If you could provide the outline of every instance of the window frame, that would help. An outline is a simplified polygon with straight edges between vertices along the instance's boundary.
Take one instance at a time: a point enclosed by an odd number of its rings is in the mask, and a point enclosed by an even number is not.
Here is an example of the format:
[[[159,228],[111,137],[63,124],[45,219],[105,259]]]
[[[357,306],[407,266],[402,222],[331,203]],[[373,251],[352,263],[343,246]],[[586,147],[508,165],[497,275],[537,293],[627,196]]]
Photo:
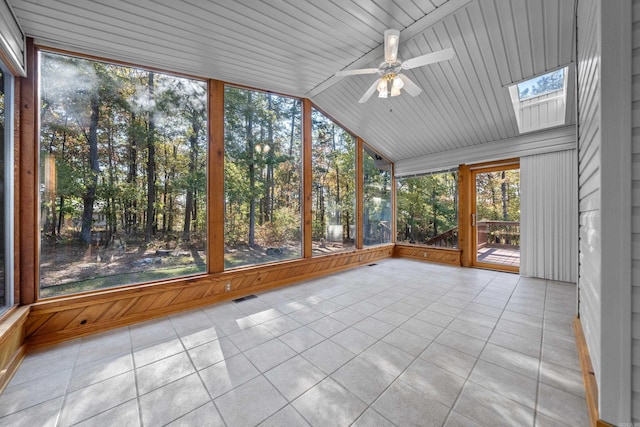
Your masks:
[[[66,301],[75,298],[91,301],[104,298],[105,294],[128,295],[132,292],[157,292],[151,289],[167,289],[212,281],[216,283],[223,281],[223,290],[229,291],[229,283],[226,278],[253,274],[263,268],[267,271],[284,268],[290,265],[312,265],[326,257],[338,256],[345,259],[344,267],[366,262],[372,254],[393,254],[387,249],[381,251],[379,247],[362,249],[362,197],[360,148],[365,142],[346,126],[316,105],[308,98],[243,85],[130,62],[63,49],[43,44],[36,44],[32,38],[27,38],[27,64],[29,71],[27,77],[20,79],[18,87],[21,100],[19,113],[23,118],[22,123],[29,124],[19,128],[19,152],[17,174],[19,184],[16,211],[22,212],[16,236],[16,243],[20,249],[16,274],[20,274],[19,287],[16,291],[22,305],[41,301],[46,304],[63,307]],[[39,150],[39,146],[38,69],[39,51],[44,51],[95,60],[198,80],[206,82],[208,91],[207,218],[207,271],[200,274],[172,279],[156,279],[151,281],[49,297],[43,299],[39,297],[39,238],[33,238],[39,234]],[[224,270],[224,257],[215,255],[224,253],[224,192],[215,190],[223,188],[224,182],[224,108],[224,85],[271,93],[302,100],[303,164],[302,168],[303,244],[303,257],[299,259],[236,268],[232,270]],[[311,206],[309,202],[311,185],[311,112],[313,107],[354,137],[356,145],[355,174],[356,239],[353,250],[322,256],[312,257],[311,244]],[[231,291],[236,289],[235,278],[231,284]],[[395,205],[392,212],[395,228]]]
[[[363,142],[357,135],[314,104],[312,104],[309,113],[309,130],[308,134],[309,142],[309,167],[308,178],[313,186],[313,170],[314,166],[313,161],[314,156],[313,153],[313,118],[314,111],[330,121],[336,126],[340,128],[342,132],[347,133],[353,140],[354,159],[353,162],[353,173],[354,195],[352,205],[352,211],[354,219],[353,225],[354,231],[352,236],[353,246],[325,254],[319,254],[314,252],[312,248],[314,243],[313,234],[313,219],[314,213],[313,204],[313,198],[314,190],[310,187],[310,193],[306,195],[309,199],[309,216],[308,220],[311,227],[309,227],[310,252],[309,257],[316,258],[355,251],[362,248],[362,224],[363,220],[361,207],[363,190],[362,187],[362,151],[361,147]]]
[[[396,240],[396,231],[397,227],[396,220],[396,183],[394,163],[376,149],[365,142],[362,142],[360,152],[361,156],[359,157],[361,166],[359,174],[362,182],[357,185],[361,190],[361,194],[359,197],[362,207],[362,212],[357,214],[362,220],[362,225],[360,228],[362,231],[362,248],[369,248],[384,245],[395,244]],[[390,238],[388,242],[365,245],[364,226],[365,219],[364,214],[364,201],[366,193],[364,177],[364,152],[372,152],[389,163],[390,184],[389,205],[390,213],[389,217],[390,227]]]
[[[22,303],[63,300],[70,297],[99,294],[115,290],[136,288],[180,281],[186,281],[204,277],[212,272],[211,255],[212,251],[211,240],[212,230],[210,230],[212,222],[209,208],[211,204],[210,178],[212,166],[211,122],[212,100],[210,79],[178,72],[85,54],[47,46],[33,45],[32,39],[28,39],[28,46],[32,45],[27,51],[29,71],[28,85],[32,85],[34,98],[34,120],[33,139],[35,146],[32,164],[27,160],[29,167],[35,169],[35,184],[32,194],[33,199],[31,208],[34,212],[34,220],[31,228],[35,239],[33,258],[21,259],[21,275],[25,261],[33,266],[32,277],[32,282],[33,289],[21,286],[21,294],[28,294],[26,298],[21,297]],[[41,182],[40,169],[42,162],[40,155],[41,126],[40,113],[40,80],[41,52],[108,64],[202,82],[207,92],[204,97],[207,101],[206,109],[207,139],[205,159],[206,157],[206,217],[204,222],[207,226],[205,247],[206,253],[205,270],[200,272],[188,275],[123,284],[110,287],[58,294],[44,297],[40,295],[40,259],[41,247],[40,243],[41,199],[40,188]],[[20,237],[22,242],[24,230],[21,226]],[[29,205],[29,200],[24,202]]]
[[[4,77],[4,107],[5,123],[3,147],[4,151],[4,180],[5,184],[4,205],[4,234],[5,238],[4,245],[4,267],[5,275],[4,279],[5,295],[4,305],[0,306],[0,315],[4,314],[10,308],[15,304],[15,275],[14,266],[15,262],[14,247],[14,217],[15,209],[14,205],[15,197],[14,168],[15,168],[14,151],[15,143],[14,139],[15,133],[15,129],[14,118],[16,117],[14,109],[15,105],[15,77],[6,65],[0,59],[0,68]]]
[[[272,261],[244,264],[236,266],[227,267],[223,267],[223,271],[240,271],[247,268],[257,267],[306,258],[304,245],[305,237],[305,221],[304,174],[305,164],[304,159],[305,147],[304,112],[304,101],[302,98],[240,85],[223,82],[223,91],[226,95],[227,88],[249,91],[286,98],[299,102],[300,112],[300,148],[299,155],[300,181],[299,190],[300,208],[299,212],[300,224],[299,230],[300,236],[300,255],[296,257]],[[223,198],[226,193],[226,172],[224,168],[226,160],[226,119],[225,115],[226,105],[224,106],[222,120],[222,126],[224,134],[223,143],[222,162],[224,182],[222,190]],[[226,244],[224,237],[226,230],[226,211],[223,215],[223,246],[226,254]],[[223,254],[223,265],[226,261]],[[226,205],[225,201],[222,206]],[[223,95],[223,103],[225,102]]]

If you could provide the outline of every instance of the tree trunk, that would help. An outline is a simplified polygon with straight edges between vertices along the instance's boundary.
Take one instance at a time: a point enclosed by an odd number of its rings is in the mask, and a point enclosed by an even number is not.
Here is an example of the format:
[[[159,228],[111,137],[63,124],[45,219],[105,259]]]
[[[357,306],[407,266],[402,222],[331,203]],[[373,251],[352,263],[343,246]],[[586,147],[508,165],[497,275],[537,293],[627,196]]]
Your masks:
[[[269,222],[273,220],[272,216],[273,212],[273,195],[274,191],[273,172],[273,154],[275,149],[274,144],[274,130],[273,121],[270,116],[268,121],[267,132],[268,143],[270,148],[267,154],[267,169],[265,186],[266,190],[265,199],[265,220]],[[273,111],[272,95],[268,93],[268,107],[269,111]]]
[[[507,204],[508,200],[507,190],[506,179],[506,172],[502,170],[502,176],[501,174],[502,181],[501,185],[502,207],[502,211],[503,221],[507,221],[508,219],[508,208]]]
[[[332,145],[333,153],[332,151],[333,165],[336,172],[336,196],[335,200],[337,209],[336,210],[337,215],[336,220],[337,225],[342,225],[341,212],[342,205],[341,207],[340,176],[340,172],[338,163],[335,155],[336,147],[336,128],[335,124],[332,124]]]
[[[149,111],[149,116],[147,142],[148,151],[147,172],[147,210],[145,232],[145,241],[150,242],[153,233],[155,214],[154,210],[156,198],[155,189],[156,174],[155,161],[155,123],[153,111]],[[154,103],[154,73],[149,71],[148,78],[148,89],[150,102]]]
[[[60,236],[61,234],[61,227],[63,222],[64,216],[64,200],[65,202],[64,196],[60,195],[59,200],[59,211],[57,229],[57,235]]]
[[[252,101],[252,92],[247,90],[246,130],[247,140],[247,154],[249,158],[249,170],[250,192],[249,233],[248,242],[252,248],[255,244],[255,216],[256,212],[255,195],[256,197],[255,188],[256,184],[255,179],[254,148],[253,135],[253,124]]]
[[[114,189],[117,185],[116,178],[114,173],[115,169],[114,160],[115,154],[113,145],[112,130],[110,130],[108,140],[108,147],[109,189],[107,199],[108,200],[107,207],[107,211],[108,215],[107,220],[107,227],[109,234],[106,244],[110,242],[112,236],[117,232],[116,207],[116,201],[114,195]]]
[[[136,116],[134,112],[131,112],[131,117],[128,153],[129,157],[128,162],[127,184],[132,188],[136,187],[137,175],[137,143],[135,133]],[[137,226],[136,222],[137,216],[137,204],[135,195],[125,201],[125,232],[128,234],[136,230]]]
[[[432,190],[432,209],[433,221],[434,233],[433,237],[434,237],[438,235],[437,219],[437,209],[436,202],[435,204],[437,193],[436,195],[436,190],[434,187]]]
[[[200,131],[200,127],[194,114],[191,125],[193,131],[189,138],[190,146],[188,172],[189,179],[188,180],[185,207],[185,216],[183,228],[183,240],[188,241],[190,238],[191,224],[192,216],[193,214],[195,221],[195,205],[194,201],[195,191],[195,182],[197,158],[197,145],[198,135]]]
[[[169,209],[168,224],[168,231],[173,231],[174,225],[174,202],[175,198],[174,194],[174,190],[172,189],[169,195],[169,206],[168,211]],[[172,153],[173,161],[170,176],[171,182],[175,182],[176,177],[176,173],[177,151],[177,146],[174,145]]]
[[[87,190],[83,198],[83,212],[81,222],[81,240],[86,244],[91,244],[91,239],[92,223],[95,199],[99,172],[100,172],[98,160],[98,143],[97,132],[99,116],[99,101],[97,93],[91,95],[91,111],[89,135],[89,164],[91,172],[87,185]]]

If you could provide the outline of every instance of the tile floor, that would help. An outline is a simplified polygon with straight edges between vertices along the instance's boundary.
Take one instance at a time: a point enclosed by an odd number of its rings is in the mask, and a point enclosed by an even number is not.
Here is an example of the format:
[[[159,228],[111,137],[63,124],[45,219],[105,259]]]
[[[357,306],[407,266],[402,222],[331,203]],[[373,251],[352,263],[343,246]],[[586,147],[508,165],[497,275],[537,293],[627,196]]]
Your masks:
[[[0,399],[0,426],[162,426],[307,426],[412,426],[552,426],[589,424],[572,327],[575,286],[483,270],[457,268],[400,259],[388,259],[378,263],[258,295],[256,299],[218,304],[30,352]]]

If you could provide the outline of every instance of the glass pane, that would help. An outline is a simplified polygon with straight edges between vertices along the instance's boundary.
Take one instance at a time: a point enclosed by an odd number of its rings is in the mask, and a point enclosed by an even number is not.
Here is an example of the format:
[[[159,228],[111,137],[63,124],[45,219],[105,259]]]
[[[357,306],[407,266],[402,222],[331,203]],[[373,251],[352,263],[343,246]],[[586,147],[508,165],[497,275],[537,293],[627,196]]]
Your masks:
[[[480,173],[476,174],[476,215],[477,258],[478,262],[518,267],[520,258],[520,174],[519,169]]]
[[[7,120],[13,120],[5,117],[5,75],[0,68],[0,158],[0,312],[9,302],[7,297],[8,295],[7,283],[5,275],[5,255],[6,247],[5,224],[5,190],[6,186],[5,179],[5,158],[4,158],[6,139],[9,135],[5,135],[5,124]]]
[[[356,233],[355,202],[355,138],[320,112],[312,109],[312,229],[313,255],[320,255],[354,249]]]
[[[520,101],[557,91],[562,90],[564,86],[564,68],[557,70],[537,77],[518,84],[518,94]]]
[[[364,246],[369,246],[391,242],[391,176],[392,166],[390,162],[365,146],[363,149],[363,171],[364,177],[363,181],[364,185],[363,194],[363,242]]]
[[[458,175],[457,171],[452,171],[417,177],[397,179],[397,243],[407,243],[446,247],[458,247]]]
[[[230,87],[225,87],[225,267],[229,268],[301,257],[301,150],[301,104],[299,100],[267,93]]]
[[[40,296],[44,297],[188,275],[206,271],[206,212],[207,94],[206,83],[151,71],[49,53],[42,53],[40,78],[41,126],[40,142],[41,212]]]

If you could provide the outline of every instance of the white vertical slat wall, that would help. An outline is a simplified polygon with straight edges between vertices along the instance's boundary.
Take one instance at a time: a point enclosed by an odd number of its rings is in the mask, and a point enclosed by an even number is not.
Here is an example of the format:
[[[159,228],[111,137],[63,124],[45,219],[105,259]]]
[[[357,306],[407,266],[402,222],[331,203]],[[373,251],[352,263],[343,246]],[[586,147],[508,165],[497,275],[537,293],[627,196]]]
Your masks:
[[[531,98],[526,100],[520,101],[520,128],[527,131],[532,131],[564,124],[565,120],[565,97],[562,90]]]
[[[579,255],[579,273],[578,284],[580,300],[579,312],[598,386],[598,403],[599,417],[604,421],[614,425],[630,423],[632,410],[632,352],[637,353],[637,347],[632,351],[632,255],[632,220],[632,155],[631,131],[632,41],[631,2],[611,2],[604,0],[578,0],[577,5],[578,138]]]
[[[579,126],[578,137],[578,181],[579,213],[579,288],[581,321],[591,358],[597,383],[601,385],[601,295],[602,291],[601,274],[601,237],[600,152],[601,141],[600,128],[600,93],[599,88],[600,48],[599,44],[600,36],[599,8],[601,0],[578,0],[577,23],[578,51],[577,49]]]
[[[632,327],[632,421],[640,424],[640,0],[633,1],[632,70],[633,75],[632,106],[632,214]]]
[[[550,153],[521,157],[520,162],[521,204],[521,252],[520,275],[551,280],[576,283],[575,261],[577,248],[576,221],[577,216],[575,199],[576,177],[576,150],[567,150]]]

